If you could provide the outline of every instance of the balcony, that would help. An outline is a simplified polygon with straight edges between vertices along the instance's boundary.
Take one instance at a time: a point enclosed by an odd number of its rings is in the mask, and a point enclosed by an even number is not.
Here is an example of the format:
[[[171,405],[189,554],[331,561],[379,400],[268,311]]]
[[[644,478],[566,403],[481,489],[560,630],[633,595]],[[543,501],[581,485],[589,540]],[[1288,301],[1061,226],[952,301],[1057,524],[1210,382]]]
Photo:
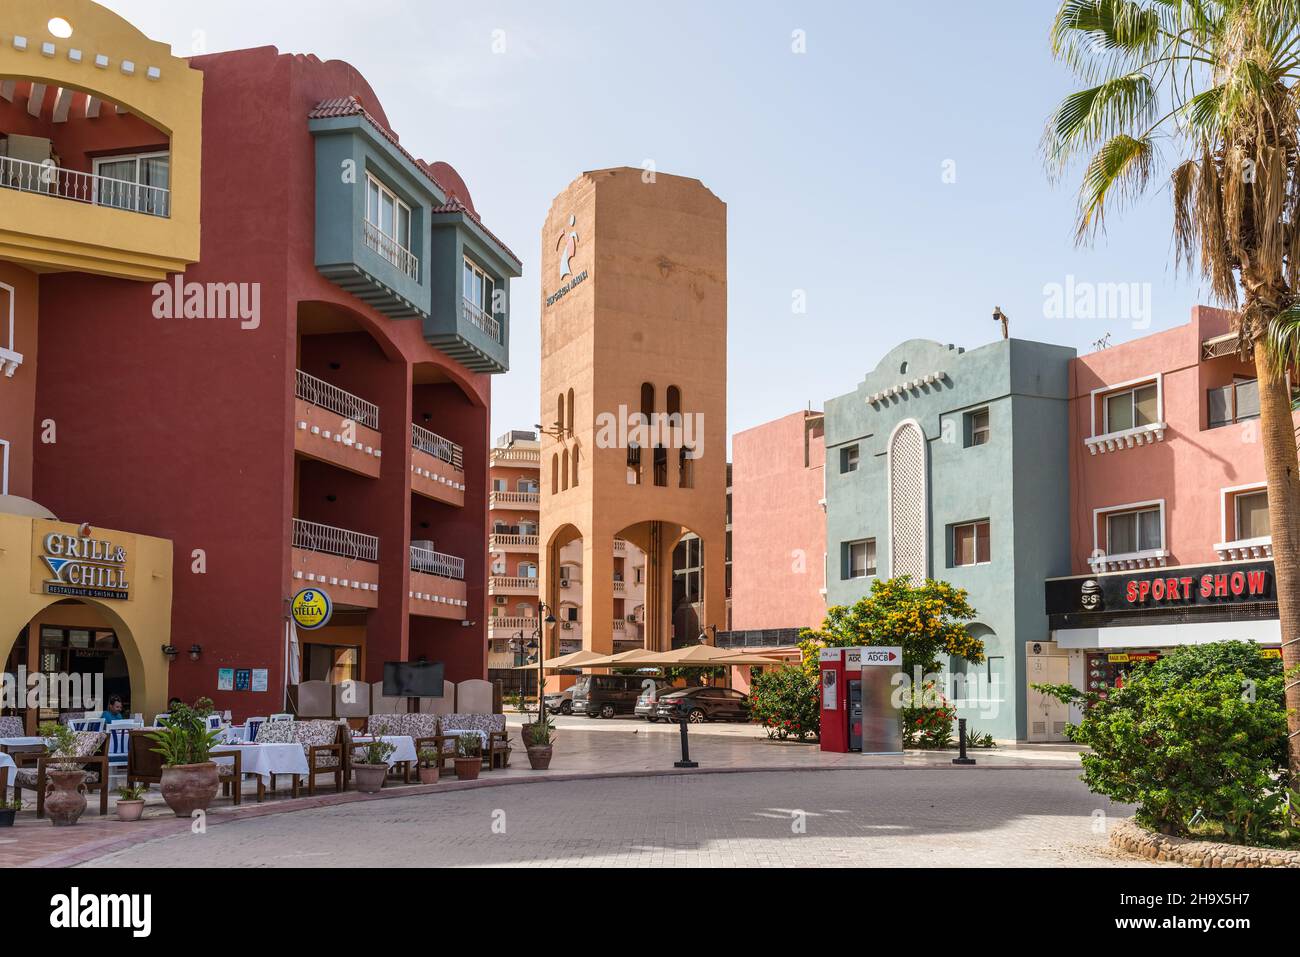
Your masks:
[[[534,577],[491,576],[488,580],[489,594],[494,596],[503,595],[537,596],[538,592],[538,579]]]
[[[413,423],[411,427],[412,461],[411,468],[412,474],[411,485],[412,491],[428,498],[458,507],[464,505],[465,495],[465,475],[463,467],[463,450],[461,446],[431,431]]]
[[[540,465],[540,450],[523,448],[494,448],[491,452],[491,464],[530,466],[534,465]]]
[[[489,509],[506,508],[521,510],[538,510],[540,505],[540,492],[492,491],[489,497]]]
[[[292,578],[294,587],[312,584],[325,591],[336,604],[372,608],[378,606],[378,537],[295,518],[292,524]]]
[[[44,3],[7,4],[0,64],[0,132],[10,134],[0,153],[0,257],[44,273],[77,271],[156,283],[200,260],[200,204],[203,73],[172,54],[168,45],[150,40],[127,21],[99,5],[78,2],[62,13],[73,19],[76,31],[70,39],[55,38],[46,29],[52,10]],[[118,167],[147,149],[155,159],[164,152],[167,170],[154,182],[96,170],[96,159]]]
[[[1230,542],[1217,543],[1213,546],[1220,560],[1229,561],[1268,558],[1272,558],[1271,535],[1247,539],[1242,539]]]
[[[379,430],[379,411],[376,405],[301,370],[296,370],[295,399],[295,451],[307,456],[362,475],[378,478],[380,472],[381,436]]]
[[[1163,421],[1124,430],[1086,438],[1084,443],[1092,455],[1107,453],[1164,441],[1167,426]]]
[[[1095,555],[1089,558],[1089,564],[1094,572],[1099,573],[1146,568],[1164,567],[1167,563],[1171,554],[1166,549],[1160,548],[1128,553]]]
[[[353,96],[321,103],[307,114],[316,149],[316,265],[321,274],[392,319],[419,319],[424,340],[475,372],[499,373],[508,369],[508,281],[522,274],[519,260],[481,224],[473,211],[446,192],[427,165],[418,161],[399,145],[398,139]],[[395,229],[377,229],[368,189],[341,182],[337,170],[348,167],[375,183],[405,209],[410,224]],[[470,258],[490,277],[500,297],[485,310],[467,302],[463,268]]]
[[[463,558],[439,552],[423,545],[411,544],[410,549],[410,569],[409,613],[417,615],[462,620],[468,617]]]
[[[531,638],[539,626],[540,619],[536,617],[520,616],[494,616],[489,619],[491,633],[491,637],[499,639],[512,637],[522,630],[526,639]]]
[[[530,535],[493,533],[489,535],[488,548],[493,552],[525,552],[536,553],[539,547],[539,535]]]

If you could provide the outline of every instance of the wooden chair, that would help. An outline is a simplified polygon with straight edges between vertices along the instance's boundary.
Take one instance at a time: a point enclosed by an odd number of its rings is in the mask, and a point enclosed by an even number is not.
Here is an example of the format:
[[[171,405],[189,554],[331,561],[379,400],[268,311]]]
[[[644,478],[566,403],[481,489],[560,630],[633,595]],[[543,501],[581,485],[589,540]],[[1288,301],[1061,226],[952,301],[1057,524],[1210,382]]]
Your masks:
[[[318,720],[293,723],[293,739],[303,747],[308,764],[307,783],[309,796],[314,796],[316,776],[323,774],[334,777],[337,791],[343,791],[346,785],[344,747],[349,735],[346,725],[340,725],[333,721]],[[299,794],[299,775],[294,775],[294,797]]]
[[[242,798],[242,752],[235,750],[227,750],[216,748],[210,751],[210,757],[232,757],[232,763],[221,762],[217,764],[218,775],[223,795],[232,798],[233,805],[240,806]]]
[[[37,818],[43,817],[46,794],[48,785],[47,770],[50,765],[62,766],[67,763],[86,772],[85,787],[88,792],[98,790],[100,799],[100,816],[106,815],[108,808],[109,769],[107,748],[109,736],[102,732],[78,732],[79,745],[77,756],[71,759],[55,759],[45,751],[21,752],[13,757],[19,768],[13,783],[15,800],[20,800],[23,789],[35,791],[37,800]]]

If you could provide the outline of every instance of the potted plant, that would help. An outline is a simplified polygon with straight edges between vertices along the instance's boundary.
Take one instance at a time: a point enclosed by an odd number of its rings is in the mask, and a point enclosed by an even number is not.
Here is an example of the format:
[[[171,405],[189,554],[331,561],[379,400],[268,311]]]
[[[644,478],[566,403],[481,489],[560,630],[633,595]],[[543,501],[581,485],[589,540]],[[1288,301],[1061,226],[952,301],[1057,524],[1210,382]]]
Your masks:
[[[396,746],[381,737],[384,729],[381,728],[369,741],[354,748],[352,767],[355,774],[357,789],[363,793],[377,793],[383,788],[389,769],[387,759],[394,752]],[[361,755],[360,761],[354,756]]]
[[[553,750],[553,744],[555,735],[553,722],[548,718],[543,718],[529,727],[525,735],[525,744],[531,768],[535,770],[545,770],[549,768]]]
[[[435,784],[439,782],[440,772],[438,761],[439,755],[437,751],[428,748],[419,750],[417,755],[419,763],[418,776],[421,784]]]
[[[218,793],[219,781],[217,766],[209,757],[221,734],[220,730],[207,730],[206,717],[214,711],[211,699],[199,698],[192,707],[182,704],[172,710],[166,725],[148,735],[158,746],[152,750],[161,755],[163,764],[160,787],[164,801],[178,817],[191,817],[195,811],[205,810]]]
[[[120,786],[117,790],[118,798],[116,809],[118,820],[125,822],[135,822],[140,820],[145,806],[144,796],[148,789],[147,785],[141,784]]]
[[[457,754],[453,760],[458,778],[464,780],[473,780],[478,778],[482,762],[482,740],[477,734],[465,733],[459,736],[456,743]]]
[[[0,827],[11,827],[14,825],[17,812],[22,809],[23,802],[19,799],[6,800],[0,796]]]
[[[77,735],[69,725],[53,722],[45,722],[39,726],[38,733],[47,740],[48,756],[45,773],[48,788],[44,806],[53,826],[69,826],[76,823],[86,808],[86,798],[82,789],[87,775],[77,762]]]

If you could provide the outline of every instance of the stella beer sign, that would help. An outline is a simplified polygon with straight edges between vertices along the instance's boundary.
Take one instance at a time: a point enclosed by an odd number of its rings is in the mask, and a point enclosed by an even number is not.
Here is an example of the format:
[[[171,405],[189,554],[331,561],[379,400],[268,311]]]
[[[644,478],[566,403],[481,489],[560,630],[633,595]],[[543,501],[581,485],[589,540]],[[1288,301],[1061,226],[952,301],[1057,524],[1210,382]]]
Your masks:
[[[40,520],[33,522],[33,556],[32,591],[45,594],[102,599],[129,600],[134,567],[134,537],[118,532],[96,531],[87,524],[79,525]]]

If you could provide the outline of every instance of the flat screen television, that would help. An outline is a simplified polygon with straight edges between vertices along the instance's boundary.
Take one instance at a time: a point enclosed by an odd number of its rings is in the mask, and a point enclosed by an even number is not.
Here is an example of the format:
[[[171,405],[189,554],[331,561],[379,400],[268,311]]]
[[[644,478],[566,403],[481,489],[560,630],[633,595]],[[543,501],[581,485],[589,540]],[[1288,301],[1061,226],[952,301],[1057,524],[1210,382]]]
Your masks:
[[[419,661],[421,662],[385,662],[383,674],[383,692],[385,697],[442,697],[444,685],[444,665],[440,662]]]

